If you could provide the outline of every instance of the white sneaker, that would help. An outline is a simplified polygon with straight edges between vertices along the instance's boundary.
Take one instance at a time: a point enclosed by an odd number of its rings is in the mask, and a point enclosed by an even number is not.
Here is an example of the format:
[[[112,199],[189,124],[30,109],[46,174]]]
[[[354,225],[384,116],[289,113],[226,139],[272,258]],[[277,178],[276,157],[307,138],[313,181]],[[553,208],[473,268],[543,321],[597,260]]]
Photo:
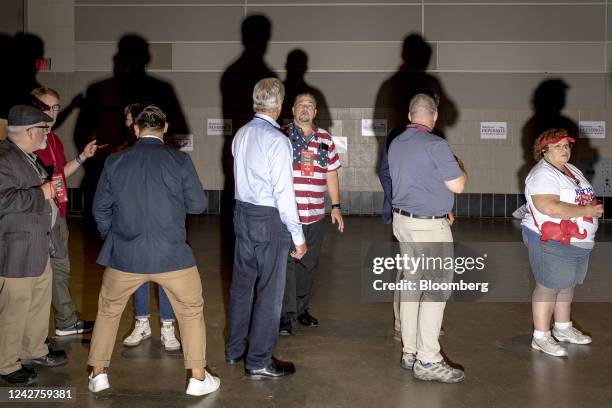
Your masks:
[[[553,327],[552,334],[557,341],[583,345],[592,343],[592,338],[589,336],[584,334],[579,330],[572,326],[568,327],[570,328],[564,329],[557,329]]]
[[[148,319],[144,320],[136,319],[134,330],[132,332],[122,343],[126,346],[135,346],[139,345],[142,341],[151,337],[151,331]]]
[[[163,322],[161,330],[161,335],[160,337],[162,345],[164,346],[166,351],[171,351],[180,350],[181,346],[180,342],[176,339],[174,327],[172,323],[168,324],[164,323]]]
[[[108,374],[104,373],[99,374],[92,378],[93,372],[89,376],[88,388],[92,393],[96,393],[110,388],[110,385],[108,379]]]
[[[186,394],[194,396],[202,396],[217,391],[220,385],[220,379],[212,375],[205,371],[205,380],[202,381],[194,378],[190,378],[186,391]]]
[[[465,374],[463,370],[457,369],[450,366],[444,360],[434,363],[424,363],[417,359],[413,367],[413,374],[416,379],[427,381],[436,381],[444,383],[457,383],[463,381],[465,378]]]
[[[412,370],[415,363],[417,359],[417,354],[415,353],[403,353],[400,363],[401,368],[408,370]]]
[[[531,345],[532,349],[538,350],[550,355],[559,357],[568,356],[567,350],[563,346],[559,345],[557,341],[549,334],[539,339],[533,337]]]

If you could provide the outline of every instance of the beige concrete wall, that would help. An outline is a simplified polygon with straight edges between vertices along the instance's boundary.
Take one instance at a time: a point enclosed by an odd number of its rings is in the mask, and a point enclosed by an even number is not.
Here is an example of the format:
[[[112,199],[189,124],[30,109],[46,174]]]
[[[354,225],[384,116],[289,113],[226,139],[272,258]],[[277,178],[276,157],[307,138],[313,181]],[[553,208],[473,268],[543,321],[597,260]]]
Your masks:
[[[517,173],[522,164],[521,131],[533,113],[531,103],[534,91],[543,80],[561,77],[569,86],[564,114],[573,120],[612,120],[609,108],[612,98],[609,78],[612,54],[608,24],[611,19],[612,3],[594,0],[515,0],[411,0],[337,0],[317,3],[295,0],[183,0],[174,2],[169,0],[88,0],[62,1],[55,20],[73,29],[72,35],[45,31],[39,14],[50,13],[47,0],[30,0],[28,22],[34,25],[53,50],[74,50],[63,55],[56,51],[54,72],[38,75],[41,81],[58,88],[66,101],[84,90],[88,84],[110,73],[117,39],[126,32],[139,33],[150,41],[153,58],[149,68],[152,74],[173,83],[195,137],[194,162],[207,189],[220,189],[223,184],[220,155],[223,139],[205,134],[206,119],[221,117],[219,82],[223,71],[241,52],[240,25],[245,15],[263,13],[272,21],[272,38],[264,59],[284,79],[286,53],[298,47],[309,55],[309,72],[305,79],[324,93],[337,128],[348,138],[349,150],[343,157],[342,188],[347,191],[380,191],[375,172],[380,138],[360,136],[361,118],[386,117],[386,110],[373,110],[380,85],[398,69],[403,38],[410,33],[422,34],[433,50],[428,73],[437,78],[457,110],[457,121],[444,129],[456,153],[463,157],[471,177],[468,192],[511,193],[520,191]],[[500,141],[479,140],[479,121],[507,121],[509,139]],[[612,157],[612,143],[609,138],[591,142],[601,157]],[[69,144],[74,120],[69,119],[60,131]]]

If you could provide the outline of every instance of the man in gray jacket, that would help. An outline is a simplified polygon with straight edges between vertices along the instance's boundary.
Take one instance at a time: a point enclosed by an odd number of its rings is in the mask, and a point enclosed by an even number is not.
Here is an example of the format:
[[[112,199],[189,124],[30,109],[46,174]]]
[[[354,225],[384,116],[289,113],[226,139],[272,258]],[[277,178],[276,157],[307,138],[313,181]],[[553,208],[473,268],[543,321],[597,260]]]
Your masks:
[[[33,107],[17,105],[10,109],[8,116],[8,139],[0,142],[0,376],[9,385],[27,385],[36,381],[35,370],[22,366],[34,364],[48,366],[56,366],[66,363],[65,352],[51,352],[45,342],[48,332],[51,297],[51,283],[52,277],[49,259],[55,237],[52,233],[57,211],[52,199],[55,194],[54,185],[47,180],[48,174],[36,159],[33,151],[46,147],[46,136],[51,118]]]

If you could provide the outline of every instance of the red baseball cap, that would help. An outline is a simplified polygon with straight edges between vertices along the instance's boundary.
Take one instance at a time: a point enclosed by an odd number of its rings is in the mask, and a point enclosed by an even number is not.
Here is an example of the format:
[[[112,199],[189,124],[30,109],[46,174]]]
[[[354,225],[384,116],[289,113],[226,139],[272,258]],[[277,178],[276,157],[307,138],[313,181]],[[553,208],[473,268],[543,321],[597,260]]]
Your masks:
[[[569,143],[575,143],[575,139],[569,136],[566,130],[562,129],[551,129],[544,132],[544,135],[540,141],[539,145],[540,149],[544,148],[547,144],[555,144],[559,142],[564,139],[567,139]]]

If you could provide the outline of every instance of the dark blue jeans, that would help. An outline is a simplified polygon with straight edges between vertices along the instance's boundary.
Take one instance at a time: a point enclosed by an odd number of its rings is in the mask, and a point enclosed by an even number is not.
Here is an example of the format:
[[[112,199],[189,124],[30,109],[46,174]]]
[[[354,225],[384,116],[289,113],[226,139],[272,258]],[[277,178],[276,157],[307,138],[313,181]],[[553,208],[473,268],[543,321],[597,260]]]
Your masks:
[[[147,281],[137,289],[134,295],[135,313],[137,318],[148,318],[150,315],[149,311],[150,295],[149,284]],[[166,294],[163,288],[158,285],[160,317],[160,321],[174,321],[174,316],[172,307]]]
[[[229,337],[226,347],[227,358],[235,359],[247,352],[245,369],[257,369],[267,367],[271,362],[271,357],[277,342],[281,310],[286,276],[287,254],[291,245],[291,237],[285,225],[281,222],[278,210],[272,207],[259,206],[237,201],[234,212],[234,226],[236,238],[233,273],[230,291],[229,320]]]

